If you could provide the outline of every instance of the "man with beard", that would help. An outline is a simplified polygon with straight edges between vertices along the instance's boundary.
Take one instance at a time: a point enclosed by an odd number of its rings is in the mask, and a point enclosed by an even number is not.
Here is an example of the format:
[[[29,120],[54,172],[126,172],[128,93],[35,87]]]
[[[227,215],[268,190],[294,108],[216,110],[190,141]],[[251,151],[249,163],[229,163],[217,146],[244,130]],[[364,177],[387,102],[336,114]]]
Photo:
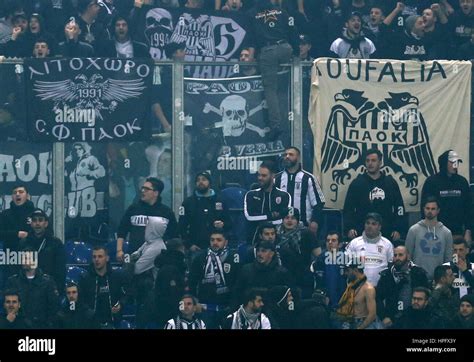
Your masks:
[[[319,182],[308,172],[302,169],[300,161],[300,157],[301,153],[299,149],[295,147],[289,147],[285,152],[283,163],[285,170],[279,173],[275,177],[275,186],[284,191],[288,192],[292,199],[292,208],[299,210],[300,220],[316,234],[319,225],[321,221],[322,210],[325,203],[325,199]]]
[[[381,235],[382,220],[380,215],[376,213],[370,213],[366,215],[364,231],[362,236],[355,238],[347,245],[346,252],[353,257],[362,257],[364,260],[364,268],[367,279],[374,287],[376,287],[380,277],[379,273],[386,268],[393,258],[393,246],[391,242]]]
[[[418,287],[413,289],[411,302],[411,306],[403,312],[402,316],[394,324],[394,329],[434,329],[445,328],[446,322],[436,313],[435,313],[429,304],[430,290],[423,287]]]
[[[388,268],[384,270],[380,273],[381,276],[376,289],[377,313],[385,328],[391,327],[393,323],[411,304],[411,292],[413,288],[420,287],[429,287],[426,271],[412,262],[409,257],[408,250],[404,246],[400,246],[394,249],[394,253],[393,264],[389,264]]]
[[[150,58],[149,50],[145,44],[135,41],[130,37],[128,20],[122,16],[119,15],[114,18],[112,22],[114,29],[113,40],[107,40],[101,50],[96,51],[103,56],[109,57],[126,58]]]
[[[440,172],[427,178],[423,187],[421,200],[423,205],[425,205],[424,201],[430,196],[436,197],[439,202],[439,220],[450,230],[453,235],[462,235],[469,244],[472,240],[471,232],[473,225],[473,220],[471,208],[471,197],[469,188],[469,184],[466,178],[458,174],[459,164],[463,161],[458,153],[453,150],[446,150],[438,159],[439,168]]]
[[[405,244],[409,254],[415,263],[427,271],[429,280],[432,280],[434,275],[434,269],[438,266],[451,260],[453,245],[453,240],[451,232],[448,228],[438,221],[438,216],[440,212],[439,202],[433,197],[428,197],[423,204],[425,218],[410,228],[407,235]]]
[[[345,25],[345,29],[342,34],[342,36],[334,41],[329,49],[334,55],[336,57],[341,58],[364,59],[369,59],[370,57],[376,50],[374,43],[369,39],[365,37],[361,31],[362,27],[362,15],[358,12],[353,12],[347,19]]]
[[[272,329],[270,321],[266,315],[261,311],[264,305],[263,298],[266,290],[255,288],[253,288],[246,291],[244,298],[244,303],[233,313],[227,316],[222,325],[222,329],[250,330],[265,329]]]
[[[466,295],[461,298],[459,306],[459,311],[453,319],[450,328],[457,329],[474,329],[474,315],[473,311],[474,301],[474,295]]]
[[[27,248],[31,248],[38,252],[38,262],[39,266],[43,272],[51,276],[55,281],[62,295],[62,288],[64,287],[66,278],[66,254],[62,241],[54,236],[49,228],[48,230],[49,223],[47,214],[42,209],[35,209],[31,216],[31,227],[33,231],[28,235],[26,239],[22,240],[20,244],[22,249]]]
[[[215,229],[210,236],[210,247],[199,254],[192,263],[189,278],[189,284],[191,292],[198,297],[200,303],[205,305],[202,317],[208,329],[216,329],[219,325],[219,314],[229,306],[231,291],[235,283],[240,267],[240,258],[237,252],[228,248],[228,240],[221,229]]]
[[[0,238],[4,243],[4,250],[16,251],[19,250],[20,241],[28,237],[29,233],[31,232],[30,221],[30,216],[35,209],[34,205],[30,200],[30,196],[25,185],[16,185],[12,191],[12,200],[10,203],[10,208],[3,211],[0,215]],[[17,272],[18,266],[8,265],[4,267],[5,279],[9,276]]]
[[[247,241],[253,244],[255,241],[258,224],[264,221],[270,221],[275,225],[281,224],[283,219],[288,213],[289,208],[291,205],[291,196],[286,192],[276,187],[274,183],[274,174],[272,165],[263,162],[258,171],[258,178],[259,188],[247,192],[244,199],[244,214],[248,222],[248,228]]]
[[[223,229],[227,232],[230,228],[230,220],[220,196],[211,188],[211,177],[209,173],[205,172],[201,172],[196,176],[195,181],[196,188],[192,196],[185,199],[179,211],[179,229],[183,239],[192,253],[195,253],[202,249],[206,249],[209,244],[209,239],[211,231],[216,228]]]

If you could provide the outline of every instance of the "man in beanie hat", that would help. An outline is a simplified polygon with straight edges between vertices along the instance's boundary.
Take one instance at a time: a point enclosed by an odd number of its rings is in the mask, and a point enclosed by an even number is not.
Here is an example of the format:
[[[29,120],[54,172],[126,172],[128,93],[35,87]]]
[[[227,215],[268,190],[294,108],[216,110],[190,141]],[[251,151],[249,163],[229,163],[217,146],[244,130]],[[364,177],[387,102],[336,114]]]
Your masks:
[[[270,320],[273,329],[294,329],[296,320],[295,305],[291,289],[287,286],[281,286],[275,286],[270,289],[268,293],[268,301],[264,309]]]
[[[200,250],[208,248],[211,231],[216,228],[226,231],[230,230],[231,225],[229,216],[219,195],[211,187],[211,175],[207,172],[201,172],[196,175],[195,182],[195,189],[193,195],[185,199],[179,210],[179,229],[187,247],[194,253]]]
[[[462,297],[460,301],[458,314],[454,318],[450,327],[454,329],[474,329],[474,316],[473,312],[474,300],[474,294],[470,294]]]
[[[315,235],[306,227],[300,221],[300,215],[299,210],[295,208],[291,208],[289,214],[283,219],[283,223],[277,226],[278,241],[277,246],[283,266],[285,267],[295,276],[298,286],[302,288],[305,295],[309,297],[313,289],[313,279],[309,268],[312,260],[321,253],[321,247],[317,240]]]
[[[425,200],[431,196],[438,199],[440,208],[438,219],[452,232],[453,236],[462,235],[469,244],[472,240],[473,217],[471,209],[471,200],[469,184],[466,178],[458,174],[458,170],[462,159],[456,151],[452,150],[448,150],[441,154],[438,159],[439,169],[438,173],[427,178],[422,189],[421,205],[423,205]]]
[[[374,43],[369,39],[365,37],[362,31],[362,15],[358,12],[353,12],[346,18],[345,28],[343,31],[342,36],[333,42],[329,51],[339,58],[368,59],[376,50]]]
[[[393,22],[397,23],[399,19],[403,19],[402,14],[408,13],[405,8],[405,3],[401,2],[397,2],[396,7],[387,15],[383,21],[384,26],[382,28],[382,37],[384,44],[390,44],[393,51],[387,53],[387,57],[391,57],[395,59],[418,60],[426,60],[428,56],[426,46],[424,39],[424,24],[423,17],[413,14],[405,18],[404,23],[404,28],[394,31],[390,29]]]
[[[154,219],[157,223],[163,223],[166,230],[163,236],[163,240],[165,241],[178,236],[177,222],[173,211],[167,206],[162,204],[160,195],[164,188],[163,182],[155,177],[148,177],[141,188],[141,196],[139,201],[129,206],[121,220],[118,230],[117,249],[117,260],[122,263],[124,259],[123,243],[128,234],[129,236],[130,246],[128,252],[133,253],[142,245],[145,240],[145,229],[150,219]]]
[[[49,224],[48,216],[43,210],[36,208],[30,216],[32,232],[28,234],[27,238],[22,240],[20,244],[20,249],[29,248],[38,251],[38,265],[41,270],[52,277],[56,283],[60,292],[62,293],[66,279],[66,255],[64,245],[61,240],[54,236],[50,228],[48,228]]]
[[[279,261],[275,250],[275,244],[270,241],[260,241],[257,245],[256,258],[252,263],[244,265],[241,269],[234,289],[233,303],[235,307],[243,302],[242,297],[246,289],[255,287],[258,288],[270,288],[276,285],[292,285],[292,276],[287,269],[279,265]]]

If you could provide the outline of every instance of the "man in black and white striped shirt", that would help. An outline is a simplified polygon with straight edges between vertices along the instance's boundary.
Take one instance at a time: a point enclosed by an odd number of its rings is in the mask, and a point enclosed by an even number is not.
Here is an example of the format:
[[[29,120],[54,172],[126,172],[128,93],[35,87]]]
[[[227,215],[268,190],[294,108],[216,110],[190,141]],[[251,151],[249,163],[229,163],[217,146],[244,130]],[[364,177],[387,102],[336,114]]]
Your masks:
[[[316,232],[320,223],[322,211],[325,203],[325,199],[320,185],[313,175],[303,170],[300,163],[300,150],[296,147],[292,146],[285,150],[285,154],[283,162],[285,170],[279,173],[275,177],[275,186],[284,191],[290,194],[292,201],[292,206],[300,211],[300,220],[314,232]]]
[[[181,299],[179,304],[179,308],[180,312],[178,316],[168,321],[163,329],[206,329],[205,323],[200,319],[195,316],[196,312],[197,312],[198,302],[197,298],[189,294],[185,294]]]

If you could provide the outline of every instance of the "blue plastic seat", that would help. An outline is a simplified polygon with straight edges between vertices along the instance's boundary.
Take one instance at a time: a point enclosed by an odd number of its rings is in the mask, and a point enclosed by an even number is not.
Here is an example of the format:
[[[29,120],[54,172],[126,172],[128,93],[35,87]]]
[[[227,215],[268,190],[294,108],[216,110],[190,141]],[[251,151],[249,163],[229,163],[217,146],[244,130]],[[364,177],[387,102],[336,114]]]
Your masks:
[[[228,210],[243,210],[244,206],[244,200],[247,190],[239,187],[229,187],[221,190],[221,197],[224,204]]]
[[[68,268],[67,266],[66,282],[69,282],[78,283],[82,275],[83,275],[88,272],[87,271],[87,270],[81,267],[75,266],[69,266]]]
[[[68,242],[66,246],[67,260],[67,264],[87,264],[91,263],[92,259],[92,248],[90,245],[83,242]]]

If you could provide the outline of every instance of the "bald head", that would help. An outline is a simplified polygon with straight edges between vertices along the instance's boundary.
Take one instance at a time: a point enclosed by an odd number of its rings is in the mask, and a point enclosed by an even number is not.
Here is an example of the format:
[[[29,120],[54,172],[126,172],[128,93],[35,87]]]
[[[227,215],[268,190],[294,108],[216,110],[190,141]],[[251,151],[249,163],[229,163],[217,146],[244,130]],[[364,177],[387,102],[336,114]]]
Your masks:
[[[400,268],[406,264],[407,264],[409,260],[409,256],[407,248],[404,246],[399,246],[394,249],[394,256],[393,261],[396,268]]]

